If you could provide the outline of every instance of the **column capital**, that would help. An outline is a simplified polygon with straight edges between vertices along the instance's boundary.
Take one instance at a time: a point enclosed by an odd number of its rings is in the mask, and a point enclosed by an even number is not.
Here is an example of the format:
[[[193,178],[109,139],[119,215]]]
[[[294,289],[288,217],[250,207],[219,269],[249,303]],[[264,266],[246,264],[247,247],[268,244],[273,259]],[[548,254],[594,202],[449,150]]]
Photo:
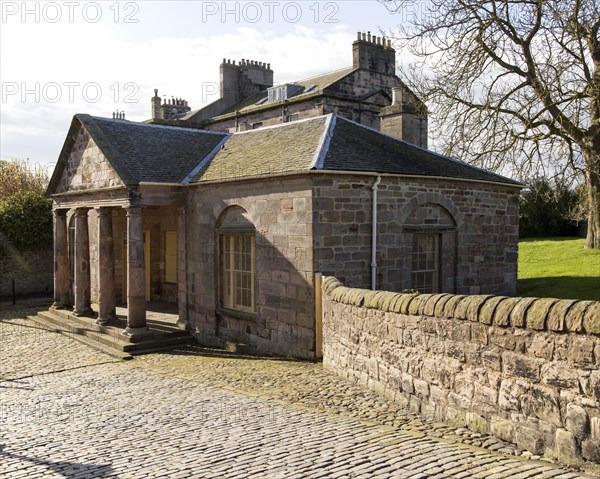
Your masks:
[[[52,210],[54,216],[57,217],[66,217],[67,214],[70,210],[67,208],[57,208]]]
[[[97,213],[99,217],[108,216],[112,214],[112,207],[104,206],[100,206],[102,207],[96,207],[94,208]]]
[[[130,217],[131,216],[138,216],[142,214],[142,207],[140,206],[135,206],[130,205],[122,207],[126,210],[126,216]]]
[[[79,208],[75,208],[74,213],[75,211],[75,216],[82,217],[84,216],[87,217],[89,209],[91,208],[87,207],[77,207]]]

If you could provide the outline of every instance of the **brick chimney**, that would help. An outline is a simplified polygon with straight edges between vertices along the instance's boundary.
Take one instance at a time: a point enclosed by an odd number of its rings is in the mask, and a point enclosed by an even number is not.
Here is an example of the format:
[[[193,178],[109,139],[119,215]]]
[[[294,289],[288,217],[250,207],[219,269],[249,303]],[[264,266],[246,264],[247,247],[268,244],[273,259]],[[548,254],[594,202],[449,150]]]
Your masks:
[[[357,40],[353,41],[353,67],[386,74],[391,75],[395,75],[396,63],[396,52],[391,44],[391,40],[384,37],[377,37],[369,32],[365,33],[358,32]]]

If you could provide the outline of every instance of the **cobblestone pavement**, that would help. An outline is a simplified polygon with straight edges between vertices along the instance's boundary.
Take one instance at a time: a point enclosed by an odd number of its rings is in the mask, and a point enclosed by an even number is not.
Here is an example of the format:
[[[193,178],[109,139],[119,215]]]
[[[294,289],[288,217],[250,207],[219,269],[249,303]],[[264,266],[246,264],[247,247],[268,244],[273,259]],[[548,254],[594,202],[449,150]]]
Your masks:
[[[16,309],[0,312],[0,477],[13,478],[148,478],[152,477],[187,478],[465,478],[565,479],[585,476],[543,461],[496,452],[524,453],[496,439],[441,425],[424,423],[376,395],[330,374],[318,364],[282,360],[238,357],[194,347],[122,362],[89,348],[65,336],[44,330],[27,319],[13,319],[29,311]]]

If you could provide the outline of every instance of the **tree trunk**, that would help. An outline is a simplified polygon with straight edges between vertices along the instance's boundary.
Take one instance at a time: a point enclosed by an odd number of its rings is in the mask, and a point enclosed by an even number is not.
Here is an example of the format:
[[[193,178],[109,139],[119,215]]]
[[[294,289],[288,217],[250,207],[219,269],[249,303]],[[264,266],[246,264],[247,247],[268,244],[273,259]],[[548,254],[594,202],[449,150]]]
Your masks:
[[[600,249],[600,154],[588,151],[583,153],[586,161],[586,168],[585,177],[588,200],[588,223],[585,247],[590,248]]]

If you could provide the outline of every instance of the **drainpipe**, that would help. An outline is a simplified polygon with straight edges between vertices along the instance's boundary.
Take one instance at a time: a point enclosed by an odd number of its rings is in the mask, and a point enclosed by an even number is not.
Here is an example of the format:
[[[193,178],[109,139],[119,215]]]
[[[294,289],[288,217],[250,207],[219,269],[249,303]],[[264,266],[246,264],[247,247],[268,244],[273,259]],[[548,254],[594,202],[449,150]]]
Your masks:
[[[376,285],[377,265],[376,259],[377,239],[377,207],[378,201],[377,197],[378,187],[381,181],[381,177],[382,176],[378,175],[376,180],[372,187],[373,194],[372,207],[372,244],[371,267],[371,289],[374,290],[376,289]]]

